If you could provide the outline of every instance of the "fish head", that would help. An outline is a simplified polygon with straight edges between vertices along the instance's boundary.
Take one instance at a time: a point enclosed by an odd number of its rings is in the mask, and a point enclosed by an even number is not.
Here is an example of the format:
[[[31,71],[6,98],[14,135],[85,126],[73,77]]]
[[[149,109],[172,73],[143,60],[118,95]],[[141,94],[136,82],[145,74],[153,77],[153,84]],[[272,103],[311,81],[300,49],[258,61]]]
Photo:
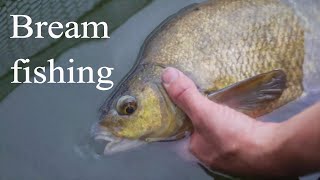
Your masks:
[[[168,115],[164,107],[165,103],[162,97],[158,92],[157,87],[149,84],[147,84],[141,87],[141,91],[129,91],[123,95],[115,99],[114,104],[106,115],[105,115],[100,123],[101,126],[106,128],[108,131],[112,132],[115,136],[124,138],[133,139],[140,139],[144,140],[144,137],[155,133],[158,129],[162,127],[163,121]]]
[[[101,121],[96,124],[93,129],[93,134],[96,139],[109,141],[104,150],[104,154],[109,154],[115,152],[127,150],[144,143],[166,139],[174,134],[181,125],[176,120],[177,109],[165,92],[165,91],[160,83],[155,83],[151,81],[147,82],[143,81],[131,82],[129,87],[123,87],[126,91],[120,90],[107,103],[107,107],[103,109],[103,113],[101,119]]]

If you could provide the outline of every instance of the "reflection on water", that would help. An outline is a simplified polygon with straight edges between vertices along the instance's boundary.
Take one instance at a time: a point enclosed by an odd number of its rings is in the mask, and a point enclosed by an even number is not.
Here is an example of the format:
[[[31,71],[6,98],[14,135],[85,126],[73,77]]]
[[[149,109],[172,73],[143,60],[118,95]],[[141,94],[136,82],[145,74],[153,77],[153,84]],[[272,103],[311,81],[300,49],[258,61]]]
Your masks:
[[[127,179],[191,179],[212,179],[195,163],[186,162],[172,150],[177,143],[157,143],[144,146],[137,150],[105,157],[95,158],[77,153],[77,145],[88,135],[91,125],[99,119],[98,109],[110,92],[97,91],[93,85],[72,85],[54,84],[37,86],[25,84],[19,87],[0,104],[0,112],[1,116],[0,123],[0,179],[44,179],[48,180],[65,179],[76,180],[99,179],[110,179],[114,180]],[[74,66],[90,66],[96,69],[102,66],[107,66],[116,68],[111,79],[116,83],[129,71],[133,64],[143,40],[161,21],[181,8],[197,0],[158,0],[132,18],[124,25],[112,34],[110,40],[106,41],[89,42],[65,52],[57,61],[57,65],[66,67],[70,65],[67,61],[71,58],[75,59]],[[287,112],[287,118],[310,104],[312,98],[305,98],[288,106],[290,110],[284,108],[273,115],[277,119],[286,119],[277,115]]]

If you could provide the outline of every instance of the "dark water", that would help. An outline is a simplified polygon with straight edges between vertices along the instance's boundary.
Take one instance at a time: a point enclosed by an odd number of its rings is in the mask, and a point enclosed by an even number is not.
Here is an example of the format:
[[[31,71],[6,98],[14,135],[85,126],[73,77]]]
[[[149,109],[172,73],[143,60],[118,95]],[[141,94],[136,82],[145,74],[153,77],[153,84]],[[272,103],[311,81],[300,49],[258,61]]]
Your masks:
[[[63,84],[51,85],[31,85],[25,84],[20,86],[0,104],[0,180],[37,179],[55,180],[60,179],[72,180],[105,179],[119,180],[128,179],[148,179],[159,180],[166,179],[170,180],[183,179],[189,180],[200,179],[204,180],[211,179],[197,164],[185,160],[176,153],[175,148],[176,143],[158,143],[145,146],[133,151],[105,157],[96,158],[80,152],[78,146],[87,135],[92,124],[98,120],[99,116],[98,109],[110,92],[97,91],[95,84],[85,85],[67,85]],[[57,65],[64,67],[69,67],[68,59],[75,59],[74,66],[90,66],[94,69],[104,66],[114,67],[115,69],[111,79],[116,83],[129,71],[133,64],[143,40],[163,19],[185,6],[198,1],[194,0],[160,0],[153,3],[138,13],[111,35],[111,39],[104,41],[94,41],[83,44],[67,51],[57,59]],[[264,119],[284,119],[293,115],[314,102],[315,98],[306,98],[290,105]],[[316,179],[316,175],[305,179]]]

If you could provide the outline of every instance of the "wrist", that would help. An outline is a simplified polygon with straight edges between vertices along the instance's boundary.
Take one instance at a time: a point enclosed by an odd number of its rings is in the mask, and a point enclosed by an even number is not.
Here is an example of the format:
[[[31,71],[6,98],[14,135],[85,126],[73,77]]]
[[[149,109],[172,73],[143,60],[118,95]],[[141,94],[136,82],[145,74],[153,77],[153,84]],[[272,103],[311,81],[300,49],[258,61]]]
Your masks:
[[[283,154],[283,149],[284,143],[286,138],[285,138],[279,133],[282,125],[281,123],[277,123],[263,122],[257,121],[254,126],[252,136],[252,142],[256,147],[253,153],[253,158],[254,156],[253,162],[255,162],[255,167],[258,168],[257,171],[262,173],[258,175],[267,176],[274,176],[276,177],[287,176],[291,175],[288,172],[288,167],[286,166],[287,162],[285,157]]]

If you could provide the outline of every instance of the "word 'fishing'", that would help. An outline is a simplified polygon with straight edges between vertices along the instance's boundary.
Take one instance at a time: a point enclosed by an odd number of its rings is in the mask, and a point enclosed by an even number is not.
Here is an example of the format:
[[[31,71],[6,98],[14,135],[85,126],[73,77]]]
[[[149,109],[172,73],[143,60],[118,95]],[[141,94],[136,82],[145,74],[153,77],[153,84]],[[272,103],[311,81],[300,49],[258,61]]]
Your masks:
[[[14,78],[11,83],[15,84],[28,83],[42,84],[47,82],[53,84],[57,83],[60,84],[89,84],[96,83],[94,80],[94,75],[92,67],[80,67],[75,69],[72,67],[67,68],[68,81],[65,81],[65,70],[60,66],[55,67],[54,63],[54,59],[48,60],[49,64],[49,78],[46,77],[46,67],[36,67],[33,71],[34,77],[32,83],[30,76],[31,76],[30,67],[24,67],[19,66],[19,62],[25,64],[30,63],[30,59],[18,59],[11,68],[14,74]],[[105,91],[109,90],[113,87],[114,83],[109,79],[114,69],[107,67],[100,67],[97,71],[97,75],[99,76],[98,83],[96,87],[98,90]],[[23,83],[19,81],[19,70],[24,70],[25,79]],[[68,62],[72,63],[75,61],[71,58]],[[84,74],[88,74],[88,78],[84,79]],[[79,76],[75,82],[75,75]],[[56,80],[59,79],[59,81]]]

